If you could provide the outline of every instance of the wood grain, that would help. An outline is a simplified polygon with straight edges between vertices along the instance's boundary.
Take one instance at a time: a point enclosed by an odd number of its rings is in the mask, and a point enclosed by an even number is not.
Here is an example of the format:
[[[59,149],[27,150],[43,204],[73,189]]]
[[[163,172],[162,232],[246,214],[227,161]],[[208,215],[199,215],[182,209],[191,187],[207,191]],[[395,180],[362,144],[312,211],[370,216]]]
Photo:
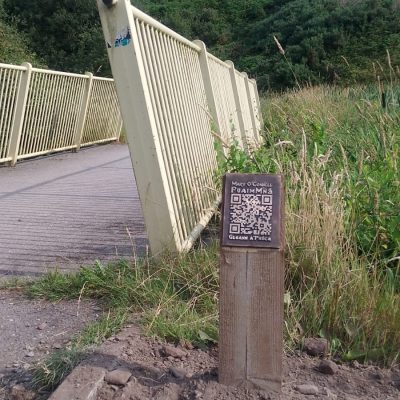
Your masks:
[[[281,388],[282,372],[283,329],[284,265],[283,251],[274,249],[256,249],[231,248],[223,247],[221,251],[220,276],[220,296],[219,377],[220,383],[233,386],[241,386],[256,387],[269,391],[279,392]]]

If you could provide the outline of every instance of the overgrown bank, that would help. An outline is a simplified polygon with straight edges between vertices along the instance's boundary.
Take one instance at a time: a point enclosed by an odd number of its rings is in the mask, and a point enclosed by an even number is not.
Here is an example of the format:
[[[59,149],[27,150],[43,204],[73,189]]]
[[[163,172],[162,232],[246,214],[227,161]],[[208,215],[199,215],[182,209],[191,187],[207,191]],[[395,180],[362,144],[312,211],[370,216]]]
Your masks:
[[[286,286],[287,294],[286,317],[287,339],[292,343],[298,343],[303,336],[320,335],[330,339],[333,353],[341,354],[345,359],[373,359],[392,363],[399,359],[400,329],[400,176],[398,164],[400,144],[399,106],[394,88],[388,90],[389,104],[382,108],[380,93],[372,87],[345,89],[324,86],[304,89],[268,99],[264,105],[266,145],[249,157],[236,147],[232,147],[227,161],[223,159],[219,168],[248,172],[275,172],[284,174],[286,185],[286,205],[287,263]]]
[[[287,238],[285,324],[286,341],[292,348],[301,345],[302,337],[323,336],[330,340],[332,354],[348,360],[373,360],[390,364],[397,362],[400,348],[400,285],[399,280],[400,230],[400,177],[398,167],[400,143],[400,125],[396,95],[389,94],[387,108],[382,108],[380,94],[370,88],[341,89],[329,87],[315,87],[292,92],[268,99],[263,106],[266,134],[265,145],[249,157],[233,145],[228,158],[220,157],[220,172],[229,171],[283,173],[286,183],[286,230]],[[105,309],[111,310],[107,318],[107,330],[97,326],[95,338],[102,338],[112,333],[124,316],[133,311],[142,313],[144,328],[149,334],[175,341],[186,340],[200,345],[218,340],[218,249],[216,245],[200,248],[184,256],[167,255],[160,261],[146,259],[135,262],[85,268],[72,275],[50,274],[29,287],[30,295],[50,299],[91,297],[103,300]],[[76,349],[83,349],[96,341],[90,336],[76,341]],[[51,368],[44,367],[40,379],[43,384]]]

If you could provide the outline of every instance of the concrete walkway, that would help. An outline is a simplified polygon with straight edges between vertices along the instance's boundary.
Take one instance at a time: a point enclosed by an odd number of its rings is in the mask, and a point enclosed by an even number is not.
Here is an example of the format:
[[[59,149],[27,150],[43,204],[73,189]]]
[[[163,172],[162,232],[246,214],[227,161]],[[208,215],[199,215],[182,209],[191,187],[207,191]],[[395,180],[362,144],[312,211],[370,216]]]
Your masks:
[[[18,163],[14,168],[0,167],[0,277],[12,275],[23,276],[38,275],[50,268],[56,267],[64,271],[76,269],[79,265],[93,263],[96,259],[105,262],[133,256],[134,252],[143,253],[147,243],[144,224],[127,145],[113,144],[84,149],[77,153],[66,153]]]

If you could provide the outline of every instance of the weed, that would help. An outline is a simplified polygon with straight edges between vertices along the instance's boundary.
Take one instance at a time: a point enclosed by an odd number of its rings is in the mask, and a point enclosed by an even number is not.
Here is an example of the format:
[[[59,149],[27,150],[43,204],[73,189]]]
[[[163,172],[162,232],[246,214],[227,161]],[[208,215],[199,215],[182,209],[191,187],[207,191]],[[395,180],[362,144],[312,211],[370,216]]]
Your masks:
[[[129,311],[145,312],[144,327],[151,333],[160,337],[176,340],[183,338],[199,343],[206,341],[205,337],[216,339],[216,323],[217,319],[216,306],[218,289],[217,246],[213,243],[207,248],[201,247],[185,255],[166,254],[159,260],[138,260],[134,265],[124,262],[104,266],[98,263],[91,267],[82,268],[79,272],[65,275],[58,272],[51,272],[41,279],[30,284],[27,290],[28,295],[54,301],[63,299],[80,298],[91,298],[100,299],[107,308],[113,309],[114,325],[116,316],[120,316],[117,325],[121,325]],[[100,342],[107,331],[108,322],[104,321],[97,326],[91,325],[86,333],[90,338],[80,339],[81,344],[96,343]]]
[[[22,290],[27,287],[32,280],[27,278],[16,277],[12,277],[10,278],[6,278],[5,280],[1,280],[0,283],[0,291],[1,289],[14,290]]]
[[[48,358],[41,362],[34,368],[33,375],[33,384],[39,391],[50,391],[57,387],[59,384],[86,355],[91,346],[100,344],[109,337],[120,331],[127,318],[128,310],[124,309],[117,309],[104,314],[98,321],[89,324],[81,333],[74,337],[71,343],[67,348],[59,350],[51,354]]]
[[[45,361],[40,364],[34,371],[33,384],[35,387],[42,391],[47,391],[52,390],[58,386],[59,384],[72,370],[82,360],[84,355],[81,350],[76,348],[70,349],[59,350],[55,352]]]
[[[400,243],[399,239],[400,213],[398,154],[400,136],[397,114],[381,107],[379,95],[373,96],[371,88],[354,88],[350,90],[325,86],[305,88],[270,98],[263,108],[266,129],[265,146],[248,155],[233,147],[220,163],[227,171],[279,173],[285,176],[286,198],[286,291],[290,299],[285,308],[286,338],[293,345],[298,344],[303,336],[317,335],[330,338],[333,351],[342,354],[344,358],[373,359],[392,363],[398,359],[400,316],[399,269]]]

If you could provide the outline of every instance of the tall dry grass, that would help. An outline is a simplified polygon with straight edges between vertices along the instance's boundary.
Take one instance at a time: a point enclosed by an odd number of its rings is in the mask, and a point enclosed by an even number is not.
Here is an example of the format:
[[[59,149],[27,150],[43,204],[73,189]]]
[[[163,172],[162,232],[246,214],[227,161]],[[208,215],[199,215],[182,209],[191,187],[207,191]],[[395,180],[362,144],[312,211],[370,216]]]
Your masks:
[[[373,358],[392,363],[398,361],[400,346],[400,302],[399,263],[396,256],[400,254],[400,208],[398,154],[400,139],[397,110],[382,110],[379,95],[374,96],[364,88],[343,89],[331,87],[311,87],[274,97],[263,105],[267,131],[266,146],[257,156],[257,164],[270,169],[262,172],[280,172],[285,176],[287,192],[286,221],[287,248],[286,305],[286,329],[288,340],[297,344],[303,336],[320,335],[330,339],[333,352],[339,352],[347,359],[360,359]],[[274,160],[274,164],[260,161],[267,158]]]

